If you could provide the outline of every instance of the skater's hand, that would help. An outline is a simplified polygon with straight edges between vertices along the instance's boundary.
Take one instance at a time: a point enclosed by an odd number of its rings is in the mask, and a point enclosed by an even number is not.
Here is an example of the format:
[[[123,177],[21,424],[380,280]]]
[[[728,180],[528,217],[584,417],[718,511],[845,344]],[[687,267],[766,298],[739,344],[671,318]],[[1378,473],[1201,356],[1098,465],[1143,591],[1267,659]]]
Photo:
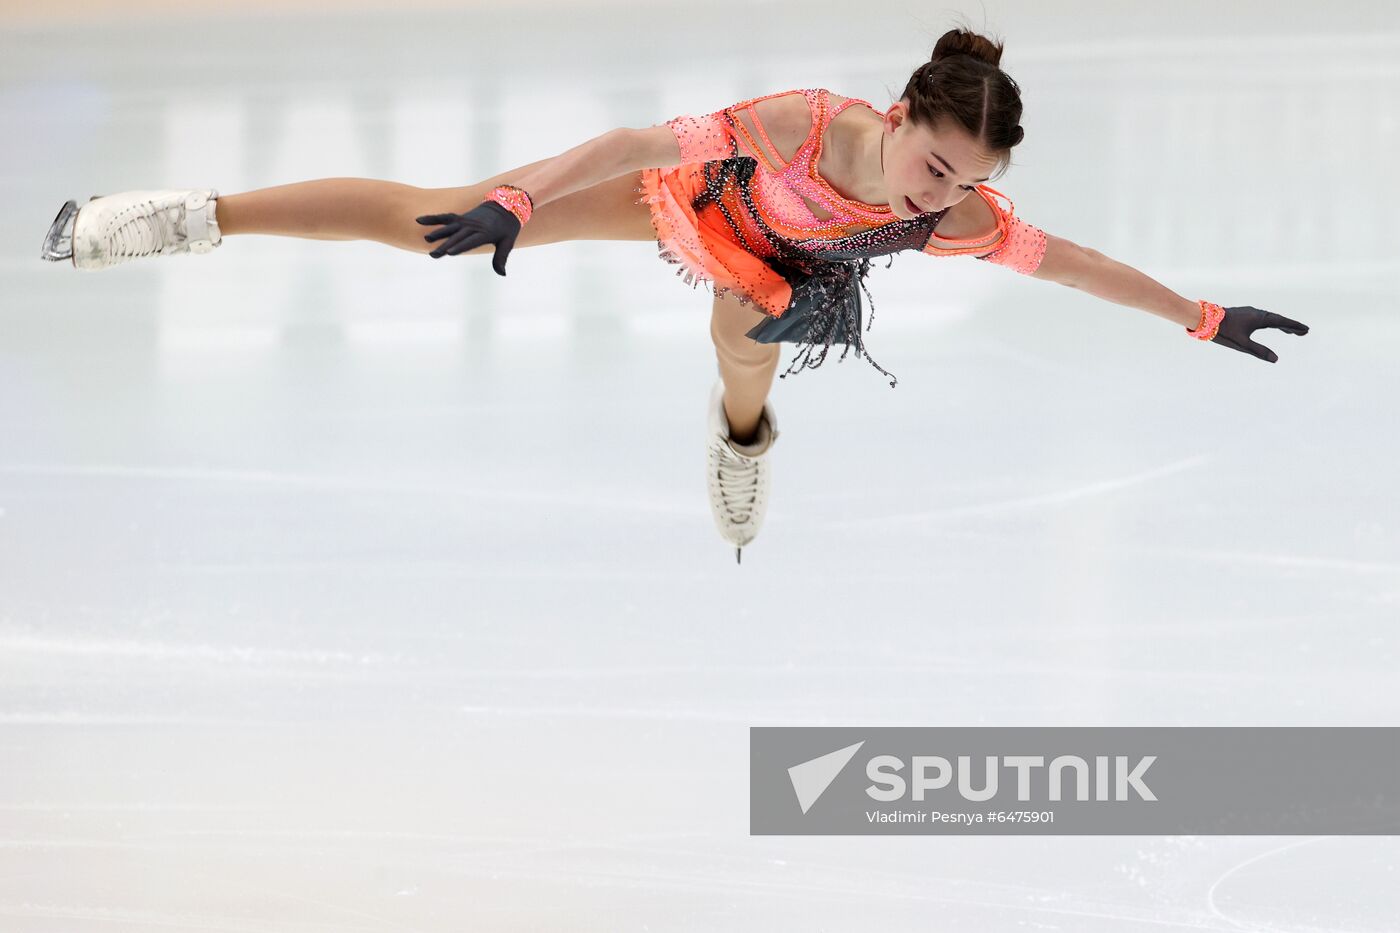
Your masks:
[[[1278,362],[1277,354],[1267,347],[1252,340],[1251,335],[1259,328],[1276,328],[1285,332],[1301,336],[1309,332],[1308,326],[1271,312],[1246,306],[1226,308],[1217,333],[1210,341],[1247,353],[1271,363]]]
[[[513,213],[495,201],[486,201],[464,214],[441,214],[421,216],[415,219],[421,225],[435,225],[439,228],[423,237],[428,242],[447,240],[429,254],[433,258],[440,258],[444,255],[455,255],[488,244],[495,244],[495,252],[492,264],[497,275],[506,276],[505,265],[521,228],[521,223]]]

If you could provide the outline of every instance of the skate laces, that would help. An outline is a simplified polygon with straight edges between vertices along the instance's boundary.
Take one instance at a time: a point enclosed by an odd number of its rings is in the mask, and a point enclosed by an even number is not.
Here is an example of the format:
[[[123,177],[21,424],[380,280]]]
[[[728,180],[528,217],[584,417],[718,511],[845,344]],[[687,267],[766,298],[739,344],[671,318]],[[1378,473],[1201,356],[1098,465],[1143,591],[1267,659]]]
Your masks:
[[[716,477],[722,501],[736,523],[747,522],[756,503],[759,484],[760,461],[736,455],[723,441],[717,441],[711,450],[717,458]]]
[[[117,226],[107,235],[107,245],[113,261],[140,258],[163,252],[167,244],[177,244],[179,240],[176,223],[168,218],[166,209],[161,209],[154,201],[145,201],[131,209],[131,215],[123,220],[119,214]]]

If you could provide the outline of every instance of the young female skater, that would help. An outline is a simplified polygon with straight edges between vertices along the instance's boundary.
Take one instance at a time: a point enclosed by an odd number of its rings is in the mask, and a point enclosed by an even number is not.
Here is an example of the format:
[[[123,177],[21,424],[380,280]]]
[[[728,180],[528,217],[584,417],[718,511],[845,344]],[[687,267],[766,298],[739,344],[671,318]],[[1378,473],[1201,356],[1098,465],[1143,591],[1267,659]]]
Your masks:
[[[661,256],[692,284],[707,283],[714,289],[711,332],[720,373],[710,397],[707,461],[710,502],[716,525],[739,559],[763,523],[771,480],[769,456],[778,434],[770,392],[782,341],[803,345],[785,375],[820,365],[834,342],[863,354],[860,293],[872,258],[910,249],[934,256],[967,255],[1164,317],[1183,326],[1188,334],[1276,363],[1276,353],[1250,339],[1256,329],[1270,327],[1303,336],[1307,326],[1268,311],[1185,299],[1133,268],[1025,223],[1002,193],[982,184],[1009,167],[1010,150],[1023,140],[1019,86],[997,66],[1004,46],[957,28],[944,34],[895,102],[882,114],[866,102],[816,88],[755,97],[702,117],[682,116],[646,129],[614,129],[563,153],[462,188],[425,189],[384,181],[350,178],[315,180],[222,197],[214,190],[128,192],[65,205],[46,236],[43,257],[92,271],[144,256],[210,252],[229,235],[258,234],[337,240],[371,240],[438,257],[492,253],[494,270],[504,277],[511,249],[572,240],[656,240]]]

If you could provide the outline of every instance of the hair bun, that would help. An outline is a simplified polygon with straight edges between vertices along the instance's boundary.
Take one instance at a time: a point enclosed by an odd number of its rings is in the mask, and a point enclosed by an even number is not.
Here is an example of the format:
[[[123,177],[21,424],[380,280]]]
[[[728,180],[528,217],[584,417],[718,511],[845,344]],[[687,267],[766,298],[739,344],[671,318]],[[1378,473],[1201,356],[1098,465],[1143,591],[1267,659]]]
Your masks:
[[[945,33],[936,43],[930,58],[930,63],[936,63],[950,57],[962,55],[969,56],[993,66],[998,66],[1004,46],[978,34],[965,29],[954,29]]]

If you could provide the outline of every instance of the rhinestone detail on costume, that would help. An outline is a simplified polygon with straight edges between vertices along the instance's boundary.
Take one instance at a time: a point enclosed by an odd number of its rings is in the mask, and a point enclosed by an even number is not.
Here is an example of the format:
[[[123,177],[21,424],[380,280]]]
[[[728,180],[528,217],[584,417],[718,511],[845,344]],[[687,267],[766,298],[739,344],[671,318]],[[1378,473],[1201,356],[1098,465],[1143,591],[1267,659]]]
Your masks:
[[[529,222],[533,212],[533,199],[524,189],[511,185],[502,185],[494,188],[486,194],[483,200],[488,201],[493,201],[510,211],[519,221],[522,226]]]

